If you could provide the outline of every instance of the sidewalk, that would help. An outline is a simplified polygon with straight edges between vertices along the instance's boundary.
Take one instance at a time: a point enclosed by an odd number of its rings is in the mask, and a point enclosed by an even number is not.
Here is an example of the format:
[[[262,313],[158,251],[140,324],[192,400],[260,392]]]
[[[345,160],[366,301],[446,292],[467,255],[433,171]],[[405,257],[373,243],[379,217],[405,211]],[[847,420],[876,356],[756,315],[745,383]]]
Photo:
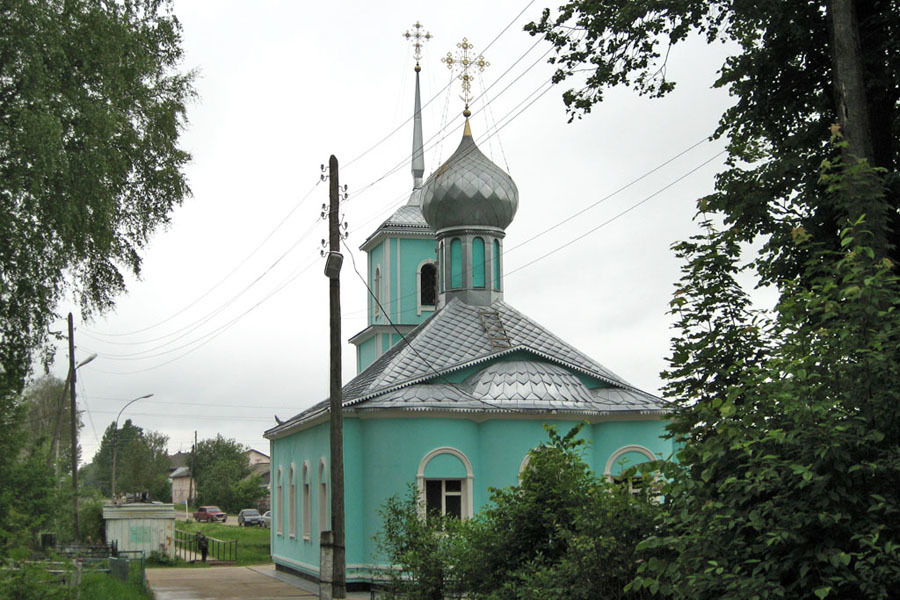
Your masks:
[[[285,598],[302,599],[313,599],[318,597],[318,585],[296,576],[275,570],[274,564],[245,567],[175,568],[154,568],[146,570],[147,583],[156,600],[273,600]],[[369,592],[353,592],[347,594],[348,600],[369,600],[370,596]]]

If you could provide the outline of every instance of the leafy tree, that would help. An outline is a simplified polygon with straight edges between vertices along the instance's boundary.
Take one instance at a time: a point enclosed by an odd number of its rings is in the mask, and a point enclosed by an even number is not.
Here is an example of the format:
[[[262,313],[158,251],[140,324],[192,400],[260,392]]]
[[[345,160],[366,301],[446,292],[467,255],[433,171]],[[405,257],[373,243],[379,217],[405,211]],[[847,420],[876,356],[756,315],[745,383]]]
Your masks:
[[[710,230],[698,240],[678,246],[688,260],[682,290],[673,303],[685,335],[675,340],[667,391],[683,403],[671,428],[686,443],[671,471],[661,535],[649,538],[644,546],[650,557],[632,588],[656,591],[677,598],[893,598],[900,571],[900,300],[900,282],[889,259],[879,258],[869,246],[863,223],[849,223],[838,236],[843,250],[837,252],[814,242],[802,228],[795,231],[796,245],[812,245],[801,276],[784,284],[781,300],[770,318],[749,311],[734,278],[737,268],[729,258],[729,234]],[[871,170],[862,163],[848,164],[839,159],[824,166],[822,192],[835,203],[866,188],[877,197],[881,191],[871,187]],[[726,356],[710,361],[704,346],[714,347],[721,339]],[[729,341],[743,335],[749,348],[738,354]],[[697,286],[708,275],[713,287]],[[702,339],[691,332],[707,331]]]
[[[722,64],[715,86],[728,89],[736,103],[723,114],[714,137],[727,137],[729,157],[724,171],[716,177],[716,192],[702,201],[702,210],[720,213],[735,243],[761,239],[764,245],[758,265],[763,281],[776,283],[802,273],[813,248],[839,250],[839,229],[865,212],[876,252],[900,263],[900,177],[896,176],[900,158],[900,4],[892,0],[817,0],[746,2],[715,0],[573,0],[564,3],[554,16],[546,9],[541,19],[525,27],[533,35],[542,35],[557,48],[555,81],[574,85],[563,97],[573,117],[584,115],[602,100],[605,88],[624,84],[652,97],[665,96],[677,85],[665,73],[670,49],[693,34],[704,36],[709,43],[728,42],[738,49]],[[834,66],[841,55],[832,39],[836,5],[855,6],[859,46],[859,66],[866,86],[862,109],[870,122],[870,150],[854,153],[885,172],[882,203],[833,203],[821,194],[817,182],[820,163],[830,156],[824,138],[833,123],[842,123],[848,108]],[[791,232],[800,226],[816,245],[794,245]]]
[[[116,493],[135,493],[148,492],[153,499],[165,501],[171,498],[171,491],[168,479],[169,460],[167,453],[168,437],[158,432],[146,431],[132,423],[131,418],[119,426],[116,459]],[[93,487],[107,496],[111,495],[113,453],[116,442],[115,423],[110,423],[103,435],[100,445],[90,464],[80,470],[81,481],[85,487]]]
[[[30,369],[32,354],[45,343],[56,305],[68,288],[74,291],[86,312],[107,309],[124,286],[123,269],[138,273],[141,262],[139,251],[157,228],[167,223],[170,211],[190,193],[182,170],[190,156],[177,147],[178,136],[184,124],[185,104],[192,95],[191,76],[175,72],[182,55],[179,22],[168,12],[168,2],[156,0],[109,1],[105,0],[7,0],[0,13],[0,135],[0,291],[0,396],[19,393]]]
[[[580,424],[562,436],[552,427],[547,427],[549,441],[532,452],[520,486],[492,491],[491,502],[465,529],[463,559],[457,570],[471,597],[497,599],[540,599],[641,598],[646,595],[641,590],[625,594],[624,587],[636,574],[635,546],[652,531],[656,502],[648,496],[649,489],[634,497],[627,487],[598,478],[584,462],[585,441],[578,437]]]
[[[234,507],[229,510],[238,511],[244,508],[256,506],[258,502],[266,496],[266,488],[262,483],[262,479],[260,475],[253,474],[240,480],[232,486],[232,493],[234,501]]]
[[[71,449],[70,404],[67,393],[67,387],[64,381],[51,375],[46,375],[31,382],[25,391],[24,400],[27,410],[25,418],[25,428],[28,433],[26,443],[29,448],[45,453],[48,464],[54,466],[58,473],[66,474],[71,472]],[[80,429],[83,425],[79,415],[76,427]]]
[[[626,598],[639,599],[649,597],[650,592],[640,589],[625,592],[625,586],[635,577],[638,561],[635,546],[652,532],[658,507],[648,488],[634,496],[628,488],[596,477],[583,460],[584,440],[578,438],[580,424],[562,436],[548,426],[549,441],[531,453],[529,463],[519,486],[492,490],[491,501],[474,519],[464,521],[423,515],[414,487],[402,498],[393,496],[382,509],[383,527],[376,539],[380,550],[396,569],[392,574],[395,592],[405,597],[434,599],[446,597],[484,598],[493,600]]]
[[[246,454],[248,449],[234,440],[218,435],[214,438],[200,441],[195,448],[194,465],[194,477],[196,482],[198,502],[202,504],[215,504],[227,511],[239,510],[247,506],[238,505],[234,487],[251,473]]]

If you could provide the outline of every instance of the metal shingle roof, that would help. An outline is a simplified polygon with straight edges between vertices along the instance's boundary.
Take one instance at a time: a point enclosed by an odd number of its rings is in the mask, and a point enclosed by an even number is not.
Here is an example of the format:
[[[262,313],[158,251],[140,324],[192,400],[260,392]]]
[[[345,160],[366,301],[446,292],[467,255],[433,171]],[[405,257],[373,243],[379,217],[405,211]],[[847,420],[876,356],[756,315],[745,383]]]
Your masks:
[[[455,298],[406,336],[406,341],[396,344],[343,388],[344,406],[361,410],[386,409],[480,412],[506,412],[559,411],[593,414],[620,412],[658,412],[667,410],[667,402],[632,386],[603,366],[551,333],[545,328],[502,301],[494,302],[489,309],[499,313],[510,339],[511,348],[499,351],[493,349],[480,317],[484,307],[469,305]],[[266,433],[289,428],[327,410],[329,404],[326,399]],[[442,376],[482,363],[489,364],[463,382],[455,385],[441,382]],[[574,372],[607,383],[610,387],[588,387]],[[532,357],[522,361],[519,353]]]

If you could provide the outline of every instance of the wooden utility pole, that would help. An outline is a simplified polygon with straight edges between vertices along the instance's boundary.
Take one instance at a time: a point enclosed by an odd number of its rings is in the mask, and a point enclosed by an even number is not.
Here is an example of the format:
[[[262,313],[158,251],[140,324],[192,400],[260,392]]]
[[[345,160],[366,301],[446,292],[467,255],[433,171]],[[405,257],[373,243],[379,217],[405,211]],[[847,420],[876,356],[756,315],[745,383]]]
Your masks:
[[[194,480],[195,460],[195,456],[197,441],[197,432],[195,429],[195,434],[194,443],[192,447],[191,456],[191,460],[189,472],[189,491],[187,499],[187,504],[190,505],[193,501],[193,486]]]
[[[346,598],[345,563],[345,532],[342,415],[342,391],[340,284],[339,275],[341,262],[340,247],[339,185],[338,164],[336,157],[332,155],[329,161],[330,204],[329,211],[329,251],[326,267],[326,273],[329,278],[330,320],[330,396],[331,516],[334,545],[332,585],[332,598]]]
[[[78,459],[77,421],[76,398],[76,369],[74,351],[74,331],[73,316],[71,311],[68,315],[69,368],[69,388],[70,392],[71,428],[72,474],[73,502],[73,526],[74,538],[76,542],[80,539],[78,505],[78,483],[77,479]]]

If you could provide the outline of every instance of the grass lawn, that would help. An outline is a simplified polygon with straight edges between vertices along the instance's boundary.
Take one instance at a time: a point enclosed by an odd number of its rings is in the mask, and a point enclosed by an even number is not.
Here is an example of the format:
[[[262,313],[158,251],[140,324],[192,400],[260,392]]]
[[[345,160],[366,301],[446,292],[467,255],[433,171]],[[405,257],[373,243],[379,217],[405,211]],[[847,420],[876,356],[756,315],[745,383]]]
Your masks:
[[[225,525],[220,523],[201,523],[180,521],[175,524],[177,529],[193,533],[199,530],[208,537],[226,541],[237,540],[237,560],[235,564],[239,566],[271,563],[270,544],[270,529],[258,527],[242,527]],[[182,561],[178,561],[171,566],[207,566],[200,563],[195,563],[191,565]]]

